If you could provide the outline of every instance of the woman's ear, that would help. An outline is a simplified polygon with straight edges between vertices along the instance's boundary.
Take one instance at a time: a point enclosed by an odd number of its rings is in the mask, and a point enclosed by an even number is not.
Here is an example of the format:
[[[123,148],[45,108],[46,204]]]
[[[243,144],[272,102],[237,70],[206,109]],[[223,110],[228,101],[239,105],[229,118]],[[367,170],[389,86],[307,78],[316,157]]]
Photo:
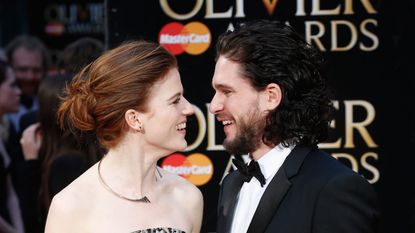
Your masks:
[[[142,122],[140,121],[138,112],[135,110],[130,109],[125,112],[125,119],[127,123],[128,126],[134,130],[138,132],[144,131],[143,130]]]
[[[275,83],[271,83],[267,85],[267,86],[263,92],[264,92],[266,100],[265,102],[265,106],[268,111],[271,111],[278,107],[280,105],[282,98],[282,91],[279,85]]]

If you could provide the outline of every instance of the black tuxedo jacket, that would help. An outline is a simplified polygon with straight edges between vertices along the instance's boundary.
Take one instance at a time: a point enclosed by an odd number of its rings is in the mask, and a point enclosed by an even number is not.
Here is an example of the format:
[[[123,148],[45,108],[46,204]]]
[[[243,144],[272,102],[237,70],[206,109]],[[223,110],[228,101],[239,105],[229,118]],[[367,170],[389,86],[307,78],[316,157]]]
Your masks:
[[[340,233],[367,233],[378,232],[379,214],[377,203],[377,197],[372,186],[361,176],[326,153],[315,148],[296,146],[289,155],[268,186],[261,199],[248,229],[248,233]],[[217,233],[226,233],[230,231],[239,191],[243,183],[241,176],[237,170],[224,177],[219,196]]]

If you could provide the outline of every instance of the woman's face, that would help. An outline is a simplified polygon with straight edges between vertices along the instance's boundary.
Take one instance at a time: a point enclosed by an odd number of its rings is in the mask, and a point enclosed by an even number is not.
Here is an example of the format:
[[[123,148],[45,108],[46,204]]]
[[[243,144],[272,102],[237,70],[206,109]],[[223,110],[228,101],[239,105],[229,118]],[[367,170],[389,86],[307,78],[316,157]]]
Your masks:
[[[0,115],[13,112],[17,112],[19,108],[20,99],[21,91],[17,86],[15,76],[11,68],[9,67],[6,71],[6,78],[3,83],[0,84]]]
[[[183,97],[183,89],[178,70],[175,67],[168,72],[165,78],[155,84],[151,93],[148,104],[148,112],[143,115],[142,123],[145,131],[144,136],[146,141],[149,146],[157,148],[169,153],[180,150],[183,150],[187,147],[187,143],[185,139],[186,131],[186,121],[188,116],[194,113],[193,106]]]

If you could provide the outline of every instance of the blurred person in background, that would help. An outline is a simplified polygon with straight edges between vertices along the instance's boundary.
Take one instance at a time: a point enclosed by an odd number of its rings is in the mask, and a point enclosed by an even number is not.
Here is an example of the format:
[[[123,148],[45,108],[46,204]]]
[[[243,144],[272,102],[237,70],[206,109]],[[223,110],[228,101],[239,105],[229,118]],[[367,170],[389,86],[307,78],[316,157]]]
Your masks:
[[[100,40],[90,37],[82,37],[67,45],[63,50],[59,58],[59,66],[60,74],[64,75],[73,76],[77,73],[86,65],[92,62],[100,55],[104,52],[104,44]],[[38,121],[38,114],[37,109],[26,113],[21,116],[19,126],[20,124],[21,132],[30,125]]]
[[[6,47],[6,54],[9,62],[16,76],[16,81],[22,92],[18,112],[7,115],[12,123],[11,125],[20,136],[26,126],[22,127],[21,122],[21,118],[27,113],[38,109],[37,92],[40,81],[45,77],[48,68],[49,54],[47,49],[43,42],[37,37],[30,35],[21,35],[14,38]],[[11,166],[11,173],[12,181],[18,197],[24,224],[25,230],[31,233],[37,221],[37,215],[32,214],[37,207],[37,197],[31,194],[38,192],[39,182],[31,178],[39,176],[39,161],[34,158],[29,160],[25,159],[18,143],[10,154],[12,163]],[[36,115],[31,115],[30,122],[37,122]]]
[[[10,156],[10,148],[15,146],[14,139],[15,134],[5,114],[18,111],[21,91],[17,86],[14,73],[10,66],[4,61],[0,60],[0,233],[23,233],[24,231],[23,223],[21,217],[19,203],[11,181],[10,172],[11,159]]]
[[[46,74],[48,66],[49,55],[45,46],[41,40],[33,36],[25,35],[21,35],[12,40],[6,47],[6,54],[11,65],[15,73],[18,86],[19,86],[22,92],[19,110],[18,112],[10,115],[11,120],[17,132],[24,130],[20,128],[20,117],[27,112],[32,110],[36,110],[38,106],[37,99],[36,97],[39,84],[41,80]]]
[[[94,135],[86,136],[82,138],[82,143],[72,135],[68,133],[65,134],[58,126],[56,120],[56,110],[62,89],[79,70],[95,60],[104,50],[104,44],[98,40],[88,37],[83,37],[67,45],[60,57],[62,71],[55,75],[45,78],[45,82],[41,81],[38,94],[39,104],[39,109],[26,113],[21,117],[20,124],[23,128],[27,128],[22,134],[22,138],[21,142],[25,163],[24,169],[20,169],[20,177],[25,179],[19,179],[19,187],[26,188],[19,193],[24,193],[25,207],[23,213],[26,229],[30,229],[30,232],[43,232],[43,228],[50,202],[53,196],[72,181],[91,165],[96,162],[95,160],[101,156]],[[27,176],[23,174],[30,174],[31,179],[27,179]]]
[[[41,81],[38,94],[39,106],[39,122],[28,127],[24,132],[20,141],[22,146],[23,153],[26,159],[38,158],[40,167],[37,177],[31,177],[27,179],[27,183],[40,183],[39,191],[31,194],[31,196],[36,197],[36,202],[40,203],[37,209],[31,212],[32,216],[31,232],[43,232],[45,222],[48,209],[53,196],[60,191],[101,158],[100,151],[93,135],[85,135],[81,138],[77,137],[69,131],[63,131],[57,121],[57,110],[65,87],[71,81],[72,76],[64,74],[59,74],[47,77]],[[27,190],[27,192],[34,192],[33,191]]]
[[[100,40],[90,37],[82,37],[71,43],[64,48],[61,59],[61,65],[63,72],[75,75],[77,73],[86,65],[93,61],[98,57],[104,52],[104,44]]]

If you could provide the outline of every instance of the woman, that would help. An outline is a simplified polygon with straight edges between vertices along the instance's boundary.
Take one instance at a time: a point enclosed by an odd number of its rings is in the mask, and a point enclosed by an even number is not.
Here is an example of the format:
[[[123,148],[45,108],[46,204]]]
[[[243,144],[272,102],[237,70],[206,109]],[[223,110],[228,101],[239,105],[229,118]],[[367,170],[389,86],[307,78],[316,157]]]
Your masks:
[[[58,74],[56,75],[47,77],[41,81],[38,92],[39,110],[39,122],[28,127],[24,132],[20,141],[25,159],[39,158],[41,163],[40,172],[33,172],[33,174],[39,173],[39,177],[33,177],[32,183],[40,183],[40,187],[38,187],[32,195],[40,198],[40,202],[39,209],[33,210],[35,216],[40,216],[36,225],[33,225],[32,231],[44,232],[44,225],[46,220],[46,216],[52,197],[60,191],[95,163],[97,162],[100,157],[99,150],[93,140],[86,140],[82,137],[82,142],[74,135],[69,132],[63,131],[59,125],[57,119],[57,112],[61,96],[66,85],[71,81],[72,77],[66,74]],[[30,190],[25,191],[30,193]]]
[[[11,146],[12,140],[10,125],[5,115],[6,113],[17,112],[19,107],[21,90],[17,87],[14,74],[10,66],[5,62],[0,60],[0,232],[5,233],[12,233],[23,232],[23,225],[20,213],[20,209],[17,197],[11,182],[10,173],[9,175],[11,160],[10,155],[8,150]]]
[[[60,123],[67,126],[71,131],[86,134],[95,132],[100,144],[108,151],[102,159],[54,197],[48,215],[45,232],[75,233],[96,232],[199,232],[201,226],[203,199],[200,191],[193,185],[184,179],[157,167],[157,160],[175,151],[185,149],[187,145],[185,140],[186,118],[194,112],[192,106],[183,96],[183,89],[178,71],[176,58],[157,44],[141,41],[126,43],[105,53],[92,64],[81,71],[67,89],[68,94],[61,105],[58,114]]]

